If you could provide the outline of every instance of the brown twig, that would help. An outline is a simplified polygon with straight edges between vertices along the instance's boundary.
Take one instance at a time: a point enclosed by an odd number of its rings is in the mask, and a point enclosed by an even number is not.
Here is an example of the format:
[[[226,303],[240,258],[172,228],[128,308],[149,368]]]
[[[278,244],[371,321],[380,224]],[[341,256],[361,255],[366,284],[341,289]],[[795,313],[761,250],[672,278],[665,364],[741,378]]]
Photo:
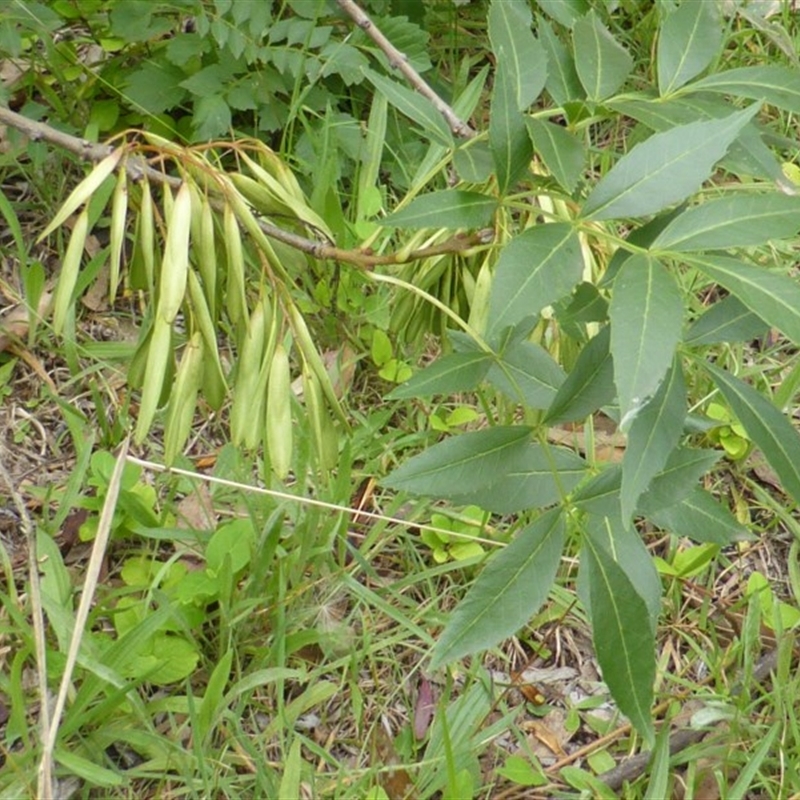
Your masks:
[[[258,219],[259,226],[266,236],[307,254],[318,260],[330,259],[366,270],[376,266],[404,264],[438,255],[463,252],[477,246],[489,244],[494,236],[492,229],[485,229],[470,235],[457,235],[440,244],[406,253],[392,253],[381,255],[359,250],[348,250],[287,231],[264,220]],[[77,155],[83,160],[97,162],[109,155],[115,148],[110,145],[93,143],[60,131],[44,123],[31,120],[5,107],[0,107],[0,123],[12,127],[34,141],[45,141]],[[146,179],[178,188],[182,182],[180,178],[168,175],[152,167],[140,155],[125,159],[125,168],[132,180]],[[212,203],[218,210],[222,208],[224,201],[212,199]]]
[[[429,85],[410,64],[407,57],[393,45],[354,0],[336,0],[339,6],[378,46],[387,56],[391,67],[400,71],[413,88],[431,102],[436,109],[445,119],[454,135],[464,138],[473,138],[478,134],[469,124],[461,119],[455,112]]]
[[[610,770],[597,777],[615,792],[621,789],[624,783],[632,781],[641,776],[645,771],[652,757],[651,751],[645,751],[629,758]],[[712,729],[692,729],[682,728],[672,733],[669,738],[669,748],[670,756],[680,752],[703,738],[710,733]],[[754,667],[752,678],[756,684],[765,681],[776,667],[778,659],[778,649],[767,652]],[[731,694],[735,696],[743,691],[744,686],[741,679],[731,689]]]

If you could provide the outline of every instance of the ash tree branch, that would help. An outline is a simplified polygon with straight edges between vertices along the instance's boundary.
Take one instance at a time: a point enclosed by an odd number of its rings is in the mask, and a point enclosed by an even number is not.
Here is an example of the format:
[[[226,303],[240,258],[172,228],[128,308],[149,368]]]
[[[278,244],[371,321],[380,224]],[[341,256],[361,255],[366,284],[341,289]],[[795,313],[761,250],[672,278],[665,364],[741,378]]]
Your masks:
[[[460,253],[475,247],[489,244],[493,238],[493,231],[489,229],[454,236],[442,243],[406,253],[374,254],[368,251],[344,249],[287,231],[260,218],[258,224],[266,236],[307,254],[318,260],[333,260],[368,270],[376,266],[406,264],[420,259],[451,253]],[[58,130],[44,123],[32,120],[0,105],[0,123],[13,128],[34,141],[45,141],[75,154],[84,161],[97,162],[109,155],[115,148],[111,145],[93,143]],[[143,157],[135,156],[125,159],[125,168],[130,178],[135,181],[144,179],[178,188],[183,181],[178,177],[169,175],[149,165]],[[223,198],[212,198],[212,204],[218,211],[224,208]]]
[[[336,0],[339,6],[378,46],[388,57],[390,66],[399,70],[414,89],[430,101],[444,118],[455,135],[462,138],[473,138],[478,134],[471,126],[457,115],[451,106],[446,103],[430,86],[409,63],[408,58],[395,47],[354,0]]]

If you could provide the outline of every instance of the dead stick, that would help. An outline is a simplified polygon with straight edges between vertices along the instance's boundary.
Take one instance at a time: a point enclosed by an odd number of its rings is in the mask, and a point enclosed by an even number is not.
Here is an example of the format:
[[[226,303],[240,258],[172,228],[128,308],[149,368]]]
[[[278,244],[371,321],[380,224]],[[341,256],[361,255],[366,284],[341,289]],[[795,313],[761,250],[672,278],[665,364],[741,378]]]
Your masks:
[[[349,250],[298,235],[260,219],[258,224],[266,236],[307,254],[318,260],[330,259],[365,269],[383,265],[399,265],[438,255],[461,253],[472,248],[490,243],[494,235],[493,229],[485,229],[469,235],[457,235],[440,244],[406,253],[375,254],[358,250]],[[12,127],[34,141],[46,141],[75,154],[83,160],[97,162],[109,155],[115,149],[110,145],[93,143],[55,129],[45,123],[34,121],[7,108],[0,106],[0,123]],[[182,182],[180,178],[168,175],[152,167],[141,157],[127,158],[125,167],[132,180],[146,179],[178,188]],[[212,198],[212,205],[219,210],[223,207],[223,201]]]
[[[408,58],[393,45],[354,0],[336,0],[339,6],[378,46],[387,56],[391,67],[399,70],[414,89],[430,101],[444,118],[455,135],[464,138],[474,138],[478,133],[457,115],[451,106],[446,103],[430,86],[409,63]]]
[[[651,751],[645,751],[629,758],[617,766],[597,777],[614,791],[620,790],[625,782],[634,780],[644,773],[652,757]],[[669,751],[671,755],[680,752],[703,738],[710,733],[711,729],[692,729],[682,728],[671,734],[669,738]],[[778,658],[778,650],[772,650],[765,654],[759,661],[753,671],[753,678],[755,682],[761,682],[767,679],[769,675],[776,667]],[[740,694],[744,688],[741,680],[735,684],[731,690],[732,695]]]

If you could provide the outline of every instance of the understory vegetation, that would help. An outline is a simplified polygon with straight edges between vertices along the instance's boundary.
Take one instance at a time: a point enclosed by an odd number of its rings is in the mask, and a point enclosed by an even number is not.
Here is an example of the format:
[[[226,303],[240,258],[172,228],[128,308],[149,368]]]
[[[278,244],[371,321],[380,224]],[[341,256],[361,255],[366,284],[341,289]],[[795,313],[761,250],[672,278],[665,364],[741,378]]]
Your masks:
[[[781,0],[361,0],[12,0],[0,7],[0,560],[0,798],[651,798],[800,798],[800,685],[796,632],[800,623],[800,447],[795,400],[800,384],[800,287],[796,265],[800,216],[798,12]]]

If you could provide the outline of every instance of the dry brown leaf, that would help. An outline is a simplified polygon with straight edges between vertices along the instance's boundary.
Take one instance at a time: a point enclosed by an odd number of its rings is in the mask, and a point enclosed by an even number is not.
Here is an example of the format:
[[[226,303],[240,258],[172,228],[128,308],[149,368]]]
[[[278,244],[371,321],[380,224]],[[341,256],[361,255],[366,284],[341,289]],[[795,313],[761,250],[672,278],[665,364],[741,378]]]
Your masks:
[[[422,740],[427,732],[435,711],[435,699],[432,682],[423,675],[420,679],[418,689],[414,711],[413,726],[414,737],[418,740]]]
[[[533,719],[525,721],[522,725],[522,729],[529,734],[529,740],[534,739],[531,743],[535,754],[540,758],[552,756],[563,758],[567,755],[564,746],[572,736],[564,727],[564,714],[559,709],[555,709],[540,720]],[[541,748],[534,743],[543,744],[548,752],[542,753]]]
[[[177,527],[199,530],[211,530],[216,527],[217,519],[210,493],[205,483],[200,483],[193,492],[185,497],[178,503],[177,514]]]
[[[29,310],[23,303],[13,305],[8,312],[0,317],[0,352],[4,352],[12,342],[25,339],[28,334],[30,321]],[[52,293],[45,291],[40,298],[37,314],[41,318],[47,314],[52,298]]]
[[[406,770],[398,766],[398,768],[385,770],[378,773],[378,782],[390,800],[415,800],[417,794],[410,776]],[[391,738],[382,725],[377,725],[374,730],[373,739],[373,749],[376,766],[391,767],[401,764],[396,752]]]

